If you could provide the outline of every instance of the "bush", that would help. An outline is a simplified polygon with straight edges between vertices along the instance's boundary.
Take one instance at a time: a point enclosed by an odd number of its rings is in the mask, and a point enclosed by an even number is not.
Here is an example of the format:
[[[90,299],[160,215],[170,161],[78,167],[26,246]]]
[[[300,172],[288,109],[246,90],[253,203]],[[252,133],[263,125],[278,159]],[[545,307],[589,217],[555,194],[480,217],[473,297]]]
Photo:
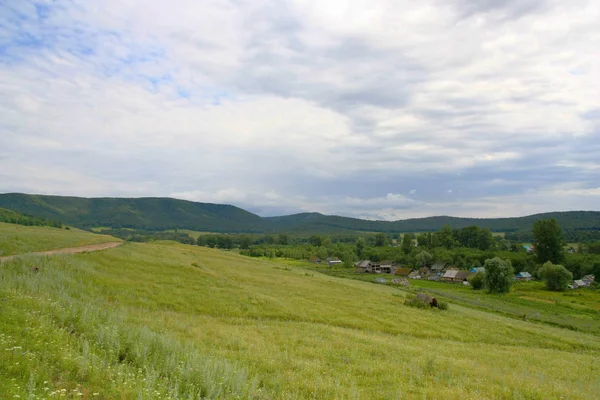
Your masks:
[[[404,302],[405,305],[418,308],[425,309],[429,307],[431,307],[430,306],[414,296],[407,296]]]
[[[495,293],[500,294],[508,292],[514,280],[514,270],[510,261],[508,260],[504,260],[498,257],[494,257],[493,259],[487,259],[484,264],[485,270],[485,286],[490,293]]]
[[[480,290],[484,288],[485,286],[485,273],[479,271],[467,279],[474,290]]]
[[[563,291],[567,289],[569,283],[573,277],[572,273],[566,269],[563,265],[554,264],[551,262],[546,262],[538,271],[538,275],[541,279],[545,281],[547,289],[555,291]]]
[[[407,296],[404,302],[405,305],[413,307],[422,309],[433,308],[430,304],[431,300],[433,297],[428,295],[424,293],[420,293],[415,296]],[[437,301],[437,308],[441,310],[448,310],[448,303],[441,301]]]

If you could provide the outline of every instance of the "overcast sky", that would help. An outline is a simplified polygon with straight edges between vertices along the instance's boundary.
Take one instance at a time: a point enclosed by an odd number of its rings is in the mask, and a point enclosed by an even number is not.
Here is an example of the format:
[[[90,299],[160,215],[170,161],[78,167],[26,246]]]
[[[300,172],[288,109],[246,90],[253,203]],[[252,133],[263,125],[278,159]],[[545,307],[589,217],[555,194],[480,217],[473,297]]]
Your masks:
[[[310,211],[374,219],[398,219],[435,215],[474,216],[518,216],[547,211],[600,210],[600,2],[596,0],[547,1],[543,0],[361,0],[353,1],[171,0],[36,1],[4,0],[0,9],[0,191],[83,196],[168,196],[197,201],[235,204],[264,216]]]

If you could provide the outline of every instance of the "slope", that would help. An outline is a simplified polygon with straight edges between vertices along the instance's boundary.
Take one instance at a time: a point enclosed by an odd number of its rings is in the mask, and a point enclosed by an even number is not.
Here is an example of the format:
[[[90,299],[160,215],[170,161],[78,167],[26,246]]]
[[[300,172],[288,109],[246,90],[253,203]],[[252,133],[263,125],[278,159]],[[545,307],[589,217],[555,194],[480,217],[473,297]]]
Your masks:
[[[403,291],[364,282],[339,279],[216,250],[165,243],[147,244],[128,244],[104,252],[9,262],[0,270],[2,307],[0,359],[0,384],[11,397],[37,391],[80,393],[98,398],[169,398],[201,395],[211,398],[355,398],[360,399],[415,398],[473,399],[502,398],[552,399],[556,398],[585,399],[594,397],[600,388],[597,363],[600,347],[597,336],[507,318],[451,304],[449,312],[414,309],[403,305]],[[31,275],[27,263],[41,263],[40,274]]]
[[[75,247],[112,242],[120,242],[121,240],[109,235],[92,234],[75,228],[67,230],[52,227],[40,226],[19,226],[12,224],[0,223],[0,257],[10,255],[51,250],[61,248]]]

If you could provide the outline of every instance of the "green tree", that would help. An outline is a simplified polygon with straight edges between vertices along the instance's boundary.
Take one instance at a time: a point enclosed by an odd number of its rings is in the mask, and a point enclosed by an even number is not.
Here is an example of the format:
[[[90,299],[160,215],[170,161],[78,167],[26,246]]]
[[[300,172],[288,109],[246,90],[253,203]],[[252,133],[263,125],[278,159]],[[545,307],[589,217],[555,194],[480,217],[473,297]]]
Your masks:
[[[569,271],[562,265],[556,265],[549,261],[544,263],[538,271],[538,276],[545,281],[547,289],[555,291],[562,291],[566,290],[569,283],[573,279],[573,274]]]
[[[408,254],[411,252],[413,241],[414,235],[410,233],[407,233],[403,235],[401,248],[404,253],[404,254]]]
[[[309,239],[309,243],[314,246],[321,246],[323,243],[323,237],[315,234],[316,235],[312,235]]]
[[[243,235],[239,237],[239,245],[240,249],[246,250],[250,248],[252,244],[252,239],[250,236],[246,235]]]
[[[429,265],[433,258],[433,256],[428,252],[426,251],[422,251],[416,255],[415,258],[415,264],[420,267],[421,267]]]
[[[484,288],[485,286],[485,273],[480,271],[469,277],[468,280],[470,284],[474,290],[480,290]]]
[[[508,292],[514,280],[514,271],[510,261],[508,260],[504,260],[498,257],[493,257],[495,258],[485,260],[484,267],[486,272],[485,275],[485,285],[489,292],[500,294]]]
[[[387,243],[387,238],[385,234],[383,233],[377,233],[375,236],[375,246],[378,247],[382,247],[386,245]]]
[[[366,246],[365,240],[363,238],[359,238],[356,242],[355,246],[356,248],[356,253],[359,258],[362,258],[363,256],[364,250]]]
[[[288,245],[289,243],[289,237],[287,234],[281,233],[278,236],[278,243],[281,245]]]
[[[350,251],[345,251],[342,257],[343,265],[348,268],[353,266],[353,262],[355,258],[354,254]]]
[[[429,248],[433,247],[433,243],[432,234],[430,233],[422,233],[417,236],[417,245],[420,247],[424,247]]]
[[[555,219],[551,219],[549,220],[539,220],[534,223],[533,228],[533,246],[539,263],[543,264],[549,261],[555,264],[561,263],[564,259],[564,252],[563,248],[565,243],[563,237],[561,227]]]

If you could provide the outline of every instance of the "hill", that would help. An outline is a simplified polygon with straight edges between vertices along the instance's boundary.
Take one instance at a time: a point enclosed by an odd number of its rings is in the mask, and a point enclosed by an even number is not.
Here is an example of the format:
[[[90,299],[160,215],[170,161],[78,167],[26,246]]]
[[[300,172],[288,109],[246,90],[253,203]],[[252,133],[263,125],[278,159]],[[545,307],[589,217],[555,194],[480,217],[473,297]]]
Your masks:
[[[44,226],[23,226],[5,223],[0,222],[0,257],[19,254],[82,246],[121,241],[113,236],[108,235],[94,234],[74,228],[66,229]]]
[[[309,233],[386,232],[393,233],[441,230],[446,224],[456,229],[474,225],[498,232],[528,231],[537,219],[555,218],[565,230],[600,230],[600,211],[590,211],[553,212],[513,218],[465,218],[442,216],[391,221],[375,221],[313,213],[303,213],[286,216],[263,218],[237,207],[230,205],[203,203],[167,198],[89,198],[20,194],[0,194],[0,207],[13,210],[22,213],[52,220],[57,220],[82,228],[101,227],[142,229],[149,230],[188,229],[196,231],[222,232],[270,233],[274,232]]]
[[[265,218],[272,229],[279,231],[332,232],[357,231],[384,232],[412,232],[435,231],[442,229],[446,224],[454,228],[463,228],[469,226],[476,226],[489,229],[496,232],[508,232],[524,230],[530,230],[534,222],[540,219],[546,219],[555,218],[560,224],[563,229],[600,230],[600,211],[570,211],[568,212],[558,212],[542,213],[523,217],[501,218],[467,218],[444,216],[439,216],[392,221],[375,221],[336,216],[329,216],[316,213],[309,213],[286,216]]]
[[[263,218],[234,206],[208,203],[200,203],[168,198],[90,198],[19,194],[0,194],[0,206],[18,212],[45,218],[58,220],[82,228],[87,228],[103,226],[114,228],[128,228],[154,230],[165,230],[179,228],[220,232],[261,232],[263,228]]]
[[[406,398],[475,399],[508,398],[549,399],[593,399],[600,389],[596,373],[600,347],[597,335],[525,321],[451,303],[448,311],[412,308],[404,305],[405,291],[393,287],[326,276],[313,271],[250,258],[218,250],[167,243],[140,244],[128,243],[118,248],[95,253],[49,257],[24,257],[4,263],[0,269],[0,371],[0,387],[7,398],[59,397],[92,399],[235,398],[319,399],[338,398],[373,399]],[[569,314],[578,315],[579,308],[568,309]],[[39,266],[39,273],[32,273],[31,264]]]

